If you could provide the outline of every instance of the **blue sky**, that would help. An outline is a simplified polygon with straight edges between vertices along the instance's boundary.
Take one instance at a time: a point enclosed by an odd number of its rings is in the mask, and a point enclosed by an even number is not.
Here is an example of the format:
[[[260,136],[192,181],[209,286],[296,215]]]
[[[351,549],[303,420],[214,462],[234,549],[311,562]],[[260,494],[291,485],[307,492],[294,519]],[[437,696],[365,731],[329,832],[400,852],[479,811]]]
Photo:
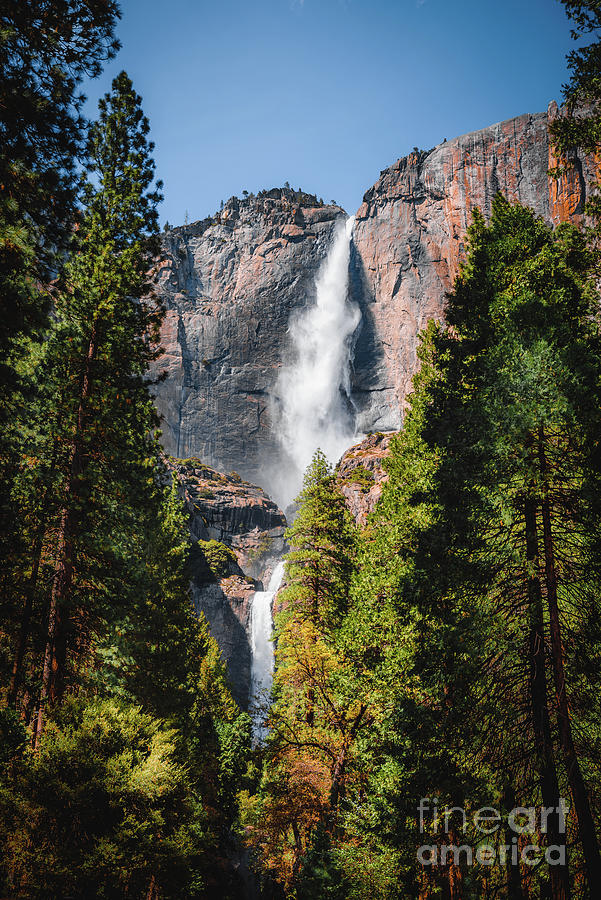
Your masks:
[[[86,86],[89,116],[94,114],[96,101],[118,71],[126,68],[143,99],[145,112],[150,117],[158,173],[165,183],[162,220],[181,225],[187,212],[190,221],[212,214],[230,195],[283,185],[285,181],[340,204],[352,214],[381,170],[417,146],[426,149],[458,135],[522,113],[544,110],[551,99],[559,99],[567,75],[564,56],[570,47],[569,25],[559,0],[265,0],[122,0],[123,17],[117,31],[124,47],[100,79]]]

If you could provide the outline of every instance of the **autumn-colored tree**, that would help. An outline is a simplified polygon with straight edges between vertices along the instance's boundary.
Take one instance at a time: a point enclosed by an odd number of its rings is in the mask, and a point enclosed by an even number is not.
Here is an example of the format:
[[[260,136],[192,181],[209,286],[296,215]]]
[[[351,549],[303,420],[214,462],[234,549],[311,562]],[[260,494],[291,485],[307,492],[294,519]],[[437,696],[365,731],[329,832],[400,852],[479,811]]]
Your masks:
[[[306,474],[297,518],[287,534],[291,549],[287,559],[286,585],[277,602],[283,607],[277,618],[276,637],[277,641],[274,701],[269,717],[270,734],[267,742],[265,768],[258,794],[247,801],[246,817],[251,827],[251,842],[260,855],[263,866],[279,881],[289,887],[299,883],[306,856],[322,834],[335,835],[348,781],[354,777],[354,754],[357,737],[370,721],[366,703],[353,690],[352,662],[345,658],[340,636],[348,609],[350,586],[356,552],[356,532],[333,473],[322,453],[317,452]]]

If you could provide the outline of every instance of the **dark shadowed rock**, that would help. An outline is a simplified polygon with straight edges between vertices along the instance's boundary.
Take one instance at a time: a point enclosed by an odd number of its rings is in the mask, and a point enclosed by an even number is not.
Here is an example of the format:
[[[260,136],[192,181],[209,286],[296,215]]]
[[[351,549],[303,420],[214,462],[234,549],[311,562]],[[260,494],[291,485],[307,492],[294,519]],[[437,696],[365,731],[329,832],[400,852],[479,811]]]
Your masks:
[[[289,352],[287,331],[291,314],[315,300],[314,278],[329,246],[336,222],[345,213],[337,206],[321,206],[314,197],[285,189],[276,189],[242,200],[232,198],[215,218],[169,230],[163,237],[164,256],[156,286],[168,309],[163,329],[164,354],[154,368],[168,375],[156,388],[157,407],[163,418],[163,442],[168,452],[178,456],[195,455],[221,471],[238,470],[243,477],[267,485],[268,474],[281,451],[270,426],[270,391]],[[576,157],[558,182],[548,177],[548,170],[557,163],[548,141],[548,121],[560,113],[552,103],[547,113],[523,115],[444,143],[427,152],[418,151],[390,166],[367,192],[357,214],[351,258],[350,289],[363,314],[356,338],[351,394],[357,413],[357,432],[399,429],[406,398],[416,366],[417,335],[430,318],[442,318],[445,300],[465,251],[465,235],[475,206],[488,216],[497,191],[532,208],[550,223],[583,218],[588,186],[595,178],[594,160]]]
[[[156,287],[167,308],[162,337],[164,352],[151,374],[167,373],[155,389],[157,407],[163,419],[163,443],[169,453],[197,458],[173,462],[190,515],[190,529],[196,540],[219,540],[236,552],[236,566],[220,577],[208,576],[201,564],[193,578],[192,592],[196,608],[204,612],[226,660],[238,700],[247,703],[251,662],[247,634],[250,600],[260,580],[264,582],[284,547],[284,515],[263,491],[240,477],[264,484],[281,452],[270,422],[270,392],[289,353],[288,328],[291,316],[315,300],[315,276],[328,250],[337,221],[346,214],[340,207],[320,205],[314,197],[285,189],[276,189],[241,201],[233,197],[217,217],[167,231],[163,237],[163,255]],[[358,433],[398,431],[417,362],[418,335],[430,318],[443,318],[445,301],[465,253],[465,236],[475,207],[488,217],[497,191],[532,208],[551,225],[567,220],[582,222],[589,188],[597,174],[594,160],[574,155],[559,181],[552,180],[547,171],[558,163],[549,145],[548,122],[560,113],[553,103],[547,113],[520,116],[401,159],[382,172],[357,213],[350,263],[350,293],[363,314],[354,341],[354,367],[351,383]],[[385,473],[381,463],[388,450],[389,435],[372,434],[345,454],[338,468],[338,478],[353,516],[362,525],[378,499]]]
[[[244,481],[235,472],[224,476],[194,458],[184,460],[170,459],[169,466],[177,479],[189,516],[190,532],[195,543],[191,561],[191,595],[196,610],[203,613],[207,619],[211,633],[217,642],[227,667],[235,698],[244,708],[247,704],[250,679],[250,649],[248,637],[250,607],[253,594],[267,583],[275,561],[281,557],[285,549],[284,533],[286,522],[284,515],[261,488]],[[206,559],[203,542],[217,541],[233,551],[232,557],[220,571],[212,571]]]

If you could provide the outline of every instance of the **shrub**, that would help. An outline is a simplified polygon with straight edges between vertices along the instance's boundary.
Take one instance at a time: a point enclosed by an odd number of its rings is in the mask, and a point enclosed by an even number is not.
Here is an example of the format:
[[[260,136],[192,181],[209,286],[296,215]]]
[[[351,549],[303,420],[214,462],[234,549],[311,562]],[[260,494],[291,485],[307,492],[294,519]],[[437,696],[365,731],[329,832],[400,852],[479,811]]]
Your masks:
[[[221,542],[214,540],[205,541],[199,540],[198,545],[213,575],[218,578],[228,574],[233,563],[237,566],[237,558],[235,554],[231,549]]]

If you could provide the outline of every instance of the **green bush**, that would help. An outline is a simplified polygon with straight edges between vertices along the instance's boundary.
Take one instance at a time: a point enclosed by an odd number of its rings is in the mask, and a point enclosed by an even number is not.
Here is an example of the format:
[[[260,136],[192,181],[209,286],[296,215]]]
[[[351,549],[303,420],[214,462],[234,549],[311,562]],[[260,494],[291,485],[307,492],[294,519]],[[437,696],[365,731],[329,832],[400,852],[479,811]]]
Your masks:
[[[73,701],[63,704],[59,721],[48,724],[39,753],[25,753],[16,770],[10,791],[1,790],[0,818],[6,885],[11,894],[36,900],[52,897],[92,897],[107,898],[145,896],[152,878],[165,887],[165,897],[177,897],[185,889],[194,855],[194,817],[185,767],[177,759],[177,733],[136,706],[112,700],[88,704]]]
[[[231,549],[221,542],[214,540],[207,541],[199,540],[198,545],[213,575],[218,578],[227,575],[232,564],[237,564],[237,558],[235,554]]]
[[[341,483],[351,485],[359,485],[364,492],[368,492],[375,482],[374,474],[363,465],[359,465],[343,478]]]

